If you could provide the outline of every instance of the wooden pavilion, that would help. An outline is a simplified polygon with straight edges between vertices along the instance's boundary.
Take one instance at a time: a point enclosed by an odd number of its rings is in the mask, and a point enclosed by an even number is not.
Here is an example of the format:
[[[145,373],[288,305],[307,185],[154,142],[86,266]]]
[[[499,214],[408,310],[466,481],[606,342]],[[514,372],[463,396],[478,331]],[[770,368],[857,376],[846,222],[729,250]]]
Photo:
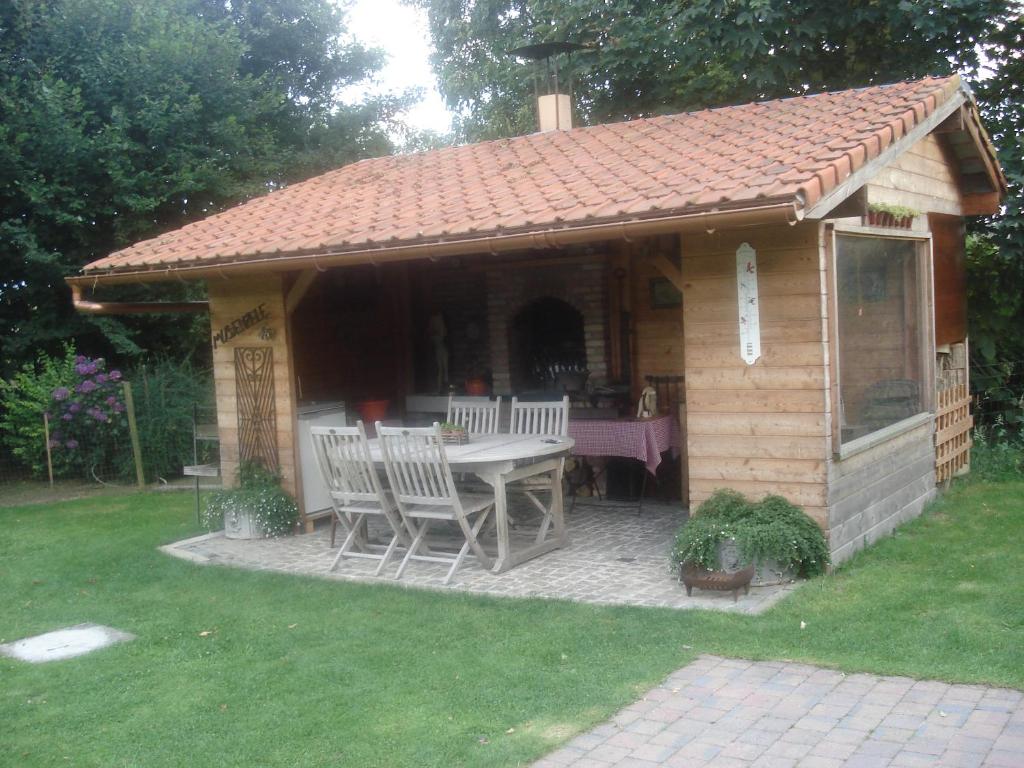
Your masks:
[[[450,383],[485,377],[492,393],[507,395],[543,390],[558,372],[589,371],[592,388],[637,397],[647,375],[682,377],[682,430],[690,506],[724,486],[754,497],[776,492],[800,505],[826,530],[837,562],[918,512],[950,474],[967,466],[969,453],[963,217],[997,212],[1006,184],[970,93],[957,77],[929,79],[598,126],[540,132],[512,139],[362,161],[271,193],[96,261],[68,281],[82,311],[120,311],[86,293],[113,284],[170,280],[204,280],[208,290],[223,476],[231,483],[241,456],[263,457],[279,468],[288,489],[302,498],[296,412],[305,401],[389,400],[392,418],[407,418],[416,394],[438,391],[433,342],[443,335]]]

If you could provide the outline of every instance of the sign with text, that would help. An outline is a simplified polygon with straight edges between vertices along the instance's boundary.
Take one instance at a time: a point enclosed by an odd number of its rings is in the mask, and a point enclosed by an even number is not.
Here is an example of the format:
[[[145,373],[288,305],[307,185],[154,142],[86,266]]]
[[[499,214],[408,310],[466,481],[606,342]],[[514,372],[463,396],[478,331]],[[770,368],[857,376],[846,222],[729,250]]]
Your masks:
[[[214,350],[220,345],[228,342],[258,324],[269,320],[270,316],[265,304],[261,304],[228,323],[213,334],[212,341]]]
[[[742,243],[736,253],[738,312],[739,317],[740,355],[748,365],[753,364],[761,355],[756,251],[747,243]]]

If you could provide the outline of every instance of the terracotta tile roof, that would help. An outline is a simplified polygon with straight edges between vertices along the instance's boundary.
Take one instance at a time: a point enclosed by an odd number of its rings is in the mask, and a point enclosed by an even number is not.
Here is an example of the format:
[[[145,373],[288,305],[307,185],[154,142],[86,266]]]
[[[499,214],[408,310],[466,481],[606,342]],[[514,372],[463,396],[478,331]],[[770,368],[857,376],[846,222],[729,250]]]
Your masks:
[[[642,217],[664,217],[711,209],[738,210],[785,200],[799,209],[807,208],[954,96],[961,87],[957,76],[807,96],[532,135],[413,154],[360,161],[272,193],[114,253],[85,267],[87,276],[114,271],[162,270],[304,253],[332,253],[589,225]]]

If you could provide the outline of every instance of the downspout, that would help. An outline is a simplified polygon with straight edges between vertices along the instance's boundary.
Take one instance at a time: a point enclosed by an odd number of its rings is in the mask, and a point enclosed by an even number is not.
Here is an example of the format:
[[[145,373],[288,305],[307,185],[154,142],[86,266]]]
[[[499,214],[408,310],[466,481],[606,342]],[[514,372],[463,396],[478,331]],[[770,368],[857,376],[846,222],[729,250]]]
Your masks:
[[[175,314],[190,313],[198,314],[209,312],[209,301],[168,302],[98,302],[86,300],[81,297],[82,291],[82,285],[71,282],[72,302],[76,311],[88,314],[99,315],[113,315],[171,313]]]

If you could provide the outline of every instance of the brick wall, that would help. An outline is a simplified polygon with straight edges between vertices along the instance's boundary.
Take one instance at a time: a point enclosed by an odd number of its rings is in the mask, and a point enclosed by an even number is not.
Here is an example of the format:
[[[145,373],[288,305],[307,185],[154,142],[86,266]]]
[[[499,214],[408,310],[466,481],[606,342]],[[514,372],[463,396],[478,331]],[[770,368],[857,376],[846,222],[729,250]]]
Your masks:
[[[587,365],[591,373],[590,381],[597,385],[607,383],[608,373],[607,330],[607,263],[603,254],[596,254],[589,260],[554,263],[550,266],[537,266],[534,261],[518,267],[515,261],[505,262],[486,271],[488,307],[487,323],[490,341],[490,361],[493,374],[493,389],[496,394],[511,393],[509,327],[518,312],[528,304],[538,299],[549,297],[564,301],[580,312],[583,318]]]

